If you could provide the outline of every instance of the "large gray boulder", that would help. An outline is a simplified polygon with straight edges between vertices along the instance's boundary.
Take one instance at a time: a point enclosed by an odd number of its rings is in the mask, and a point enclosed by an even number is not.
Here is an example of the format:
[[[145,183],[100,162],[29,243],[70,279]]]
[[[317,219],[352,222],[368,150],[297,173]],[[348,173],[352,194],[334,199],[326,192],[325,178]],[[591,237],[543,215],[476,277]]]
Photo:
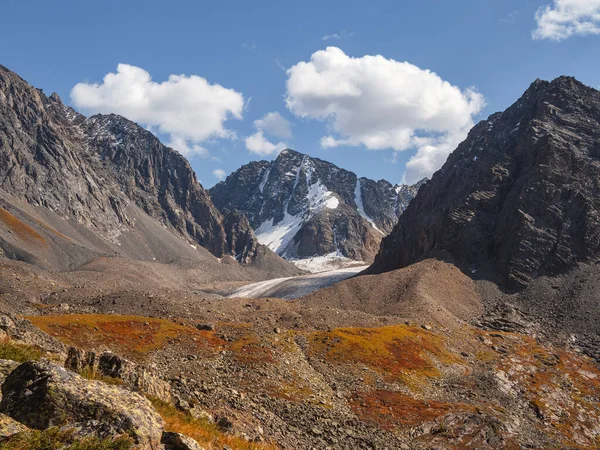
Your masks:
[[[110,434],[129,434],[134,440],[137,448],[141,450],[158,450],[164,426],[163,420],[156,412],[147,399],[122,387],[108,385],[97,381],[87,380],[49,361],[44,360],[27,362],[17,367],[7,378],[2,385],[2,400],[0,404],[0,411],[27,426],[36,429],[73,424],[80,426],[92,425],[98,429],[101,438],[103,430],[110,430]]]

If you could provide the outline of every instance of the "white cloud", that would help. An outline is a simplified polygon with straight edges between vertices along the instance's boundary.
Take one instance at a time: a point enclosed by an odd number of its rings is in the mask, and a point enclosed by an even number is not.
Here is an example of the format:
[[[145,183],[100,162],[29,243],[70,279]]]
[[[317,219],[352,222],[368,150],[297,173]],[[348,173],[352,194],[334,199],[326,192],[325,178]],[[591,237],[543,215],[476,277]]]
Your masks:
[[[342,32],[325,35],[321,37],[321,40],[325,41],[330,40],[339,40],[351,37],[355,34],[352,32],[344,31],[340,31]]]
[[[216,169],[212,171],[212,173],[219,181],[223,181],[226,177],[226,173],[224,170],[220,169]]]
[[[278,153],[287,148],[287,144],[284,142],[272,143],[267,139],[266,139],[262,130],[259,130],[253,134],[249,136],[245,139],[246,148],[251,152],[264,156],[273,154]]]
[[[290,138],[292,135],[290,123],[277,112],[269,112],[262,118],[254,121],[254,126],[258,129],[263,131],[273,136],[281,138]]]
[[[287,142],[281,142],[273,143],[265,137],[265,133],[280,138],[291,138],[292,135],[290,123],[277,112],[269,112],[260,119],[254,121],[253,124],[257,131],[246,138],[245,141],[246,148],[251,152],[264,156],[278,153],[287,148]]]
[[[232,117],[241,120],[244,103],[244,99],[242,93],[209,82],[200,76],[172,75],[165,81],[160,83],[153,81],[149,73],[144,69],[126,64],[119,64],[116,73],[110,73],[105,76],[102,83],[79,83],[71,90],[71,97],[75,106],[91,113],[117,113],[129,119],[151,127],[155,127],[162,133],[169,134],[171,146],[184,154],[207,154],[201,144],[209,139],[219,138],[230,139],[235,138],[235,133],[225,127],[225,122]]]
[[[554,0],[552,4],[543,6],[538,9],[535,16],[537,26],[532,35],[534,39],[547,39],[559,41],[563,40],[575,35],[596,35],[600,34],[600,0]]]
[[[422,69],[407,62],[400,62],[380,56],[366,55],[360,58],[352,58],[335,46],[313,53],[309,62],[300,62],[288,69],[286,104],[296,116],[326,121],[332,132],[321,139],[321,145],[325,148],[342,145],[349,146],[363,145],[371,150],[392,148],[397,151],[416,149],[416,153],[407,164],[405,178],[407,182],[413,182],[425,176],[429,176],[443,164],[447,156],[466,135],[474,123],[472,118],[481,111],[485,105],[484,97],[472,88],[464,90],[450,84],[431,71]]]
[[[506,17],[502,18],[499,19],[500,22],[508,24],[515,25],[517,21],[517,19],[520,13],[517,9],[507,14]]]

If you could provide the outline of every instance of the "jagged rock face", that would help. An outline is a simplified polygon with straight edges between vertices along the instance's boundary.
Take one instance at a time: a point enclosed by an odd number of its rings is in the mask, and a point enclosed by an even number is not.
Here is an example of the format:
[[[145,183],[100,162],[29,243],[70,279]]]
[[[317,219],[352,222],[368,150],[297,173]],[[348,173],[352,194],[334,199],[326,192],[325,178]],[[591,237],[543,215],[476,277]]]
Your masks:
[[[219,257],[229,253],[225,239],[225,233],[221,224],[222,218],[210,200],[208,194],[197,181],[196,176],[188,162],[182,155],[165,146],[153,135],[136,124],[118,115],[95,115],[83,123],[90,145],[100,152],[100,158],[111,168],[122,191],[148,214],[164,223],[168,223],[180,233],[188,236]]]
[[[491,266],[508,288],[521,288],[538,275],[558,273],[582,261],[595,261],[600,254],[600,92],[585,86],[573,78],[561,77],[551,82],[536,80],[516,103],[502,113],[497,113],[473,128],[468,137],[450,156],[446,163],[418,193],[389,237],[384,240],[371,272],[382,272],[406,266],[436,251],[448,251],[472,273]]]
[[[195,174],[183,156],[162,144],[156,137],[133,122],[116,115],[97,115],[87,119],[62,103],[56,94],[48,97],[5,68],[0,67],[0,189],[15,197],[32,205],[45,207],[67,219],[72,219],[94,230],[105,239],[118,244],[118,237],[124,232],[135,228],[135,222],[127,210],[133,204],[192,244],[198,243],[217,257],[240,254],[244,262],[252,261],[257,251],[257,243],[243,218],[238,214],[239,223],[232,223],[233,218],[228,218],[224,228],[224,218],[213,205],[208,194],[198,182]],[[241,236],[234,235],[240,229]]]
[[[120,228],[129,225],[125,213],[127,201],[120,193],[115,183],[105,179],[94,171],[93,161],[84,159],[85,152],[81,151],[84,141],[76,131],[70,119],[79,122],[81,118],[74,111],[59,104],[56,95],[49,98],[0,65],[0,185],[1,189],[36,206],[43,206],[63,216],[69,216],[86,225],[94,224],[106,234],[116,225]]]
[[[371,261],[383,235],[391,230],[408,203],[422,183],[413,186],[393,185],[385,180],[375,181],[358,177],[353,173],[321,160],[288,149],[283,151],[273,162],[262,161],[252,162],[242,167],[209,191],[214,204],[222,211],[237,210],[246,214],[260,242],[268,246],[282,256],[292,259],[334,254],[355,260]]]

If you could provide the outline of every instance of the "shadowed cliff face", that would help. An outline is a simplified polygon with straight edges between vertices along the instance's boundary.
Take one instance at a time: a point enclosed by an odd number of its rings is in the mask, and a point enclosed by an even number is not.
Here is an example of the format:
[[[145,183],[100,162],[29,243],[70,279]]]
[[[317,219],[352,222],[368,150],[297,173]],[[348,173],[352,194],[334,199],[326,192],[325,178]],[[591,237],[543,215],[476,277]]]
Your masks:
[[[322,160],[287,149],[283,151],[273,162],[262,161],[249,163],[239,169],[209,191],[214,204],[222,211],[237,209],[246,214],[260,241],[279,254],[292,259],[334,254],[355,260],[372,261],[382,237],[391,231],[398,219],[425,180],[412,186],[394,185],[384,180],[376,181],[359,177],[355,174]]]
[[[406,266],[440,250],[450,252],[465,269],[475,273],[484,266],[493,268],[507,288],[522,288],[539,275],[560,273],[582,261],[594,261],[600,254],[600,93],[569,77],[561,77],[551,82],[536,80],[520,99],[503,113],[497,113],[473,128],[468,137],[449,157],[445,164],[419,192],[388,237],[383,240],[380,251],[370,272],[379,273]]]
[[[227,255],[238,256],[239,261],[244,263],[252,261],[256,255],[258,244],[246,219],[240,215],[229,216],[226,221],[214,206],[185,158],[175,151],[161,144],[156,137],[136,124],[118,115],[99,115],[87,118],[63,104],[56,94],[48,97],[5,68],[0,67],[0,190],[31,205],[44,207],[60,216],[93,230],[106,241],[116,243],[121,234],[136,229],[136,222],[131,214],[131,206],[139,208],[149,216],[193,245],[199,244],[218,257]]]

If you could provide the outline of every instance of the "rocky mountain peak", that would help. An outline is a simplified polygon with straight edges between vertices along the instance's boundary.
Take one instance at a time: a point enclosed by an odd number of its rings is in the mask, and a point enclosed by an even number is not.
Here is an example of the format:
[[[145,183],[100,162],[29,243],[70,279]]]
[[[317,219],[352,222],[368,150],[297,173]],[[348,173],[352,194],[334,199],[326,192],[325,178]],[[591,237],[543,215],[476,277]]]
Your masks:
[[[446,163],[419,192],[389,237],[384,240],[371,272],[380,272],[406,266],[430,254],[447,251],[467,270],[475,274],[491,271],[499,276],[499,282],[511,288],[521,288],[540,275],[560,273],[581,261],[593,260],[600,256],[600,163],[600,93],[571,77],[560,77],[550,82],[537,80],[527,90],[522,97],[504,112],[494,114],[474,127],[467,138],[449,157]]]
[[[367,179],[322,160],[287,148],[273,162],[261,161],[245,165],[210,190],[211,199],[221,211],[238,210],[247,215],[259,241],[286,258],[292,259],[321,258],[349,263],[353,261],[371,261],[378,244],[384,234],[390,231],[420,185],[411,186],[393,185],[385,180],[375,181]]]

